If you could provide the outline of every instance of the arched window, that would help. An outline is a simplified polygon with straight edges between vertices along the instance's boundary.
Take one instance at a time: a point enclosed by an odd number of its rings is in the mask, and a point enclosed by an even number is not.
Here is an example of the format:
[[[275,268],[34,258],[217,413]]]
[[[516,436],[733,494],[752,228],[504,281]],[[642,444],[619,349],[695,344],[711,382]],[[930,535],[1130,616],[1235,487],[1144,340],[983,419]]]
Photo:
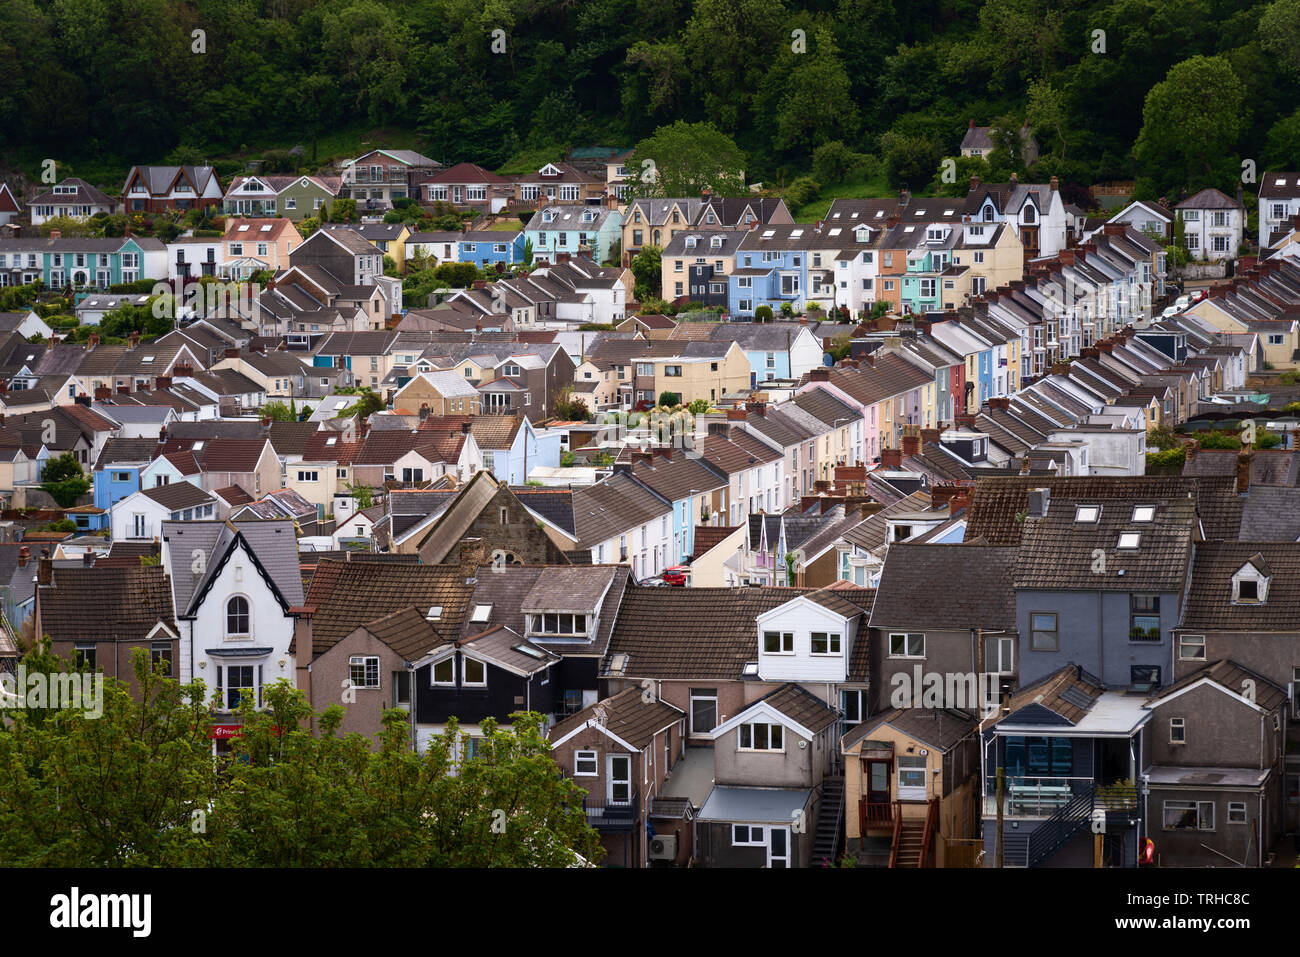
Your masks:
[[[1036,213],[1035,208],[1031,205],[1026,205],[1023,212],[1023,218],[1025,223],[1034,223],[1035,221]]]
[[[227,622],[226,632],[228,637],[247,636],[250,632],[250,606],[248,600],[241,596],[235,596],[228,600],[226,608]]]
[[[994,211],[992,207],[986,205],[983,209],[983,222],[994,222]]]

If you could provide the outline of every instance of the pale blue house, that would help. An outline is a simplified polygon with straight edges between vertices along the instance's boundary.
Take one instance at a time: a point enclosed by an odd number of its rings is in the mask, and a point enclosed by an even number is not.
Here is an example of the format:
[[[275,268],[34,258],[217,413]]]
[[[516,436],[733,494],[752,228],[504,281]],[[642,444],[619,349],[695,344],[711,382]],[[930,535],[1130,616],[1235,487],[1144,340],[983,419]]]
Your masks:
[[[615,245],[621,237],[622,215],[619,211],[595,206],[559,205],[542,207],[533,215],[523,233],[524,240],[532,242],[534,262],[558,262],[561,254],[590,256],[596,263],[603,263],[610,259]]]

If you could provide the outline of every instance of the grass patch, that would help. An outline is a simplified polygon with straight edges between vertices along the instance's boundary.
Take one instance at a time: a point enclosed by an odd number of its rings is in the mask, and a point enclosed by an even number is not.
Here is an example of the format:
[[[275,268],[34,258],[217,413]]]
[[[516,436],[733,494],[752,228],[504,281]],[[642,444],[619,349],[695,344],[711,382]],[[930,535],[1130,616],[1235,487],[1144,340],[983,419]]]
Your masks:
[[[897,197],[897,190],[892,190],[883,174],[868,180],[837,184],[821,189],[819,197],[792,213],[796,222],[805,223],[812,223],[826,218],[832,201],[836,199],[888,198]]]

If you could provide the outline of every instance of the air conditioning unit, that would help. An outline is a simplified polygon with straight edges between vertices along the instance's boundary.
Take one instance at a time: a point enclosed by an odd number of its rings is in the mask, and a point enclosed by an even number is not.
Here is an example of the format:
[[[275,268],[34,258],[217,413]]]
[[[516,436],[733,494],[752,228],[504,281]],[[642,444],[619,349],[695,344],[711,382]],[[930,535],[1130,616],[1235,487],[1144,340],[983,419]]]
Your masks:
[[[677,852],[677,835],[663,835],[654,837],[649,844],[648,859],[653,860],[670,860],[675,859]]]

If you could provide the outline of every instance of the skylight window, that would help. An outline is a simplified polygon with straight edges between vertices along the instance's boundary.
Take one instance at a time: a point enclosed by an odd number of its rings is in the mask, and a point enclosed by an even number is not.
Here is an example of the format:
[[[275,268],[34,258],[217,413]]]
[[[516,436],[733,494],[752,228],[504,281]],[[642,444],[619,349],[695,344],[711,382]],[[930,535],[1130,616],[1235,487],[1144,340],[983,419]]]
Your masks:
[[[194,443],[192,447],[193,450],[196,451],[202,450],[205,443],[205,440],[199,440]]]
[[[769,239],[773,237],[775,233],[775,230],[770,229],[763,232],[761,238],[764,239]]]
[[[429,608],[426,618],[430,620],[437,620],[441,618],[442,614],[442,606],[434,605]]]
[[[260,226],[260,232],[269,232],[272,230],[272,226],[268,224]]]
[[[1092,505],[1081,505],[1076,508],[1075,523],[1095,523],[1099,520],[1100,510],[1100,506]]]
[[[831,236],[836,236],[840,234],[842,230],[838,227],[830,229],[829,234]]]
[[[1117,545],[1118,549],[1135,549],[1139,547],[1141,537],[1141,533],[1127,532],[1120,535]]]
[[[803,230],[801,229],[796,229],[791,232],[790,236],[792,239],[801,237]]]
[[[832,219],[839,219],[841,215],[841,213],[840,212],[836,212],[832,215]]]
[[[875,218],[884,218],[884,210],[877,210],[875,214]]]
[[[1139,505],[1134,507],[1132,517],[1132,521],[1137,522],[1152,522],[1154,517],[1155,506],[1147,505]]]
[[[524,644],[520,644],[511,647],[518,652],[540,660],[544,657],[543,653],[535,647]]]
[[[241,232],[248,231],[249,227],[246,223],[238,227],[237,231]]]
[[[486,623],[489,619],[493,605],[489,604],[476,604],[471,617],[471,622],[476,623]]]

